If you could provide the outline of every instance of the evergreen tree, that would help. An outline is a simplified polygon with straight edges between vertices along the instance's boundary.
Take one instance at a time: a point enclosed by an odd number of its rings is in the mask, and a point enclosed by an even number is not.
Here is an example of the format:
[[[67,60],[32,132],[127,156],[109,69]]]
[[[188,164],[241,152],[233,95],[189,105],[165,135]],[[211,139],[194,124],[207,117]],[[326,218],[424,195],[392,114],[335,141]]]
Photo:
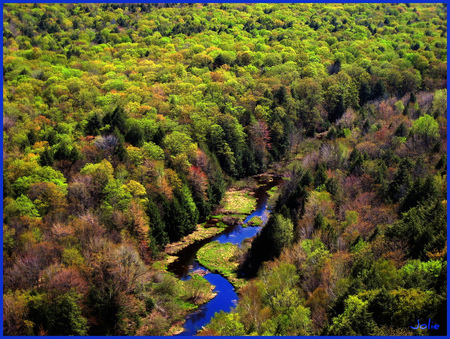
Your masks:
[[[112,113],[108,113],[103,117],[102,121],[103,125],[109,125],[110,127],[109,131],[113,131],[116,127],[119,130],[122,135],[126,135],[127,129],[127,116],[122,106],[117,106]]]
[[[104,126],[103,125],[97,113],[94,113],[88,117],[87,122],[85,129],[85,135],[90,135],[95,136],[100,134],[100,128]]]
[[[52,166],[54,162],[54,159],[52,150],[50,148],[46,147],[43,153],[41,154],[40,159],[40,165],[43,166]]]
[[[316,188],[324,184],[325,184],[328,179],[328,176],[326,172],[326,165],[322,163],[318,166],[314,180],[314,185]]]
[[[344,103],[344,99],[343,95],[339,94],[337,97],[337,101],[335,105],[332,108],[328,115],[328,119],[331,123],[335,122],[340,119],[345,112],[346,108]]]
[[[165,225],[161,217],[160,212],[157,206],[153,201],[154,200],[149,200],[148,208],[147,213],[150,219],[151,235],[159,246],[165,246],[169,242],[169,238],[167,233],[165,229]],[[159,200],[164,198],[161,195]]]
[[[386,93],[387,92],[385,83],[380,79],[376,81],[376,83],[372,92],[372,100],[375,100],[383,97]]]

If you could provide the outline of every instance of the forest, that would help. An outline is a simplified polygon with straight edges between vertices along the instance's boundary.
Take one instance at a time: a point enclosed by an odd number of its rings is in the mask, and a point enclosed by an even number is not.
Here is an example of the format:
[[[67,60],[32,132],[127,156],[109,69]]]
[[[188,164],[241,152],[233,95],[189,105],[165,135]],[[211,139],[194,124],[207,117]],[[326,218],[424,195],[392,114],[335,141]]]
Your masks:
[[[270,173],[282,177],[268,222],[254,239],[229,259],[238,278],[233,279],[240,299],[230,312],[219,312],[198,335],[270,335],[447,335],[447,4],[433,4],[52,4],[3,4],[3,335],[171,335],[179,333],[186,316],[214,297],[210,283],[198,274],[183,281],[167,270],[170,247],[205,231],[209,218],[226,205],[232,188],[245,186],[252,176]],[[438,328],[412,329],[431,320]]]

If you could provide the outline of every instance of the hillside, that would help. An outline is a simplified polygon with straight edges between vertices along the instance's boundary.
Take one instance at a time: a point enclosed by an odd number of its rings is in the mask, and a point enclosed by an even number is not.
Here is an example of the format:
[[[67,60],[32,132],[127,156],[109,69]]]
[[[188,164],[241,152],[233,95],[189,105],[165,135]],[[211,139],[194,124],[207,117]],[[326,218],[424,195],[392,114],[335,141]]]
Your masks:
[[[411,327],[430,319],[441,328],[421,331],[426,335],[446,334],[447,174],[447,4],[4,4],[3,11],[3,203],[4,335],[163,335],[178,332],[185,316],[213,297],[210,284],[198,274],[183,282],[167,271],[167,248],[203,233],[208,217],[230,205],[224,194],[250,184],[249,177],[269,171],[285,178],[269,221],[249,249],[238,258],[240,270],[247,278],[236,310],[216,316],[203,335],[417,335]],[[253,201],[248,197],[246,211],[234,211],[233,218],[251,212]]]

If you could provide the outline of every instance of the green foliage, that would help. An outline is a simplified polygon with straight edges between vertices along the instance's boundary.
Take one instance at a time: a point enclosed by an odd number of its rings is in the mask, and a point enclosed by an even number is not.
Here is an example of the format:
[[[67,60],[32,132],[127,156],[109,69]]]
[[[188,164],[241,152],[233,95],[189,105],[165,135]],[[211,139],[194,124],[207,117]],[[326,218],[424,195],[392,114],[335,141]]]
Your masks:
[[[345,303],[345,309],[344,313],[333,319],[332,323],[329,326],[326,333],[328,335],[373,335],[377,327],[368,308],[368,301],[363,301],[356,296],[349,296]]]
[[[192,143],[192,139],[185,133],[183,132],[175,131],[170,134],[166,135],[163,142],[164,145],[172,155],[176,155],[189,149],[189,147]]]
[[[264,261],[269,260],[280,255],[282,249],[290,245],[294,238],[292,221],[280,214],[272,214],[267,224],[252,244],[251,255],[258,259],[260,261]]]
[[[228,186],[237,179],[269,171],[290,179],[281,187],[268,224],[254,241],[241,271],[252,277],[266,260],[256,279],[242,287],[242,297],[234,313],[220,315],[213,331],[228,335],[300,335],[329,333],[405,335],[417,316],[445,323],[446,281],[446,157],[447,61],[447,13],[445,4],[200,4],[6,4],[3,9],[4,153],[4,327],[6,335],[166,335],[175,332],[185,315],[212,296],[205,280],[196,276],[186,283],[150,267],[167,244],[190,234],[222,201]],[[254,208],[254,200],[237,193],[230,201],[228,191],[223,207],[246,213]],[[211,233],[201,227],[187,242]],[[238,262],[234,259],[220,264],[225,271]]]
[[[326,172],[326,166],[323,164],[321,164],[318,168],[315,176],[314,183],[314,184],[316,188],[326,183],[328,176]]]
[[[164,153],[162,149],[157,145],[152,142],[145,142],[142,147],[142,148],[146,154],[147,157],[154,160],[164,160]]]
[[[241,336],[245,335],[244,327],[239,321],[239,315],[236,313],[226,313],[222,311],[216,315],[213,319],[209,326],[212,329],[216,331],[219,335],[234,336]]]
[[[446,89],[436,90],[435,95],[433,101],[433,105],[432,107],[435,118],[436,117],[440,115],[444,115],[447,110],[447,91]]]
[[[439,125],[437,121],[432,117],[427,114],[416,120],[413,125],[411,131],[413,135],[424,141],[427,146],[439,138]]]
[[[421,204],[426,203],[432,200],[440,199],[441,193],[437,185],[436,179],[432,176],[428,176],[425,180],[419,178],[414,181],[414,183],[408,192],[406,196],[402,199],[400,212],[404,212],[409,210],[411,208]]]
[[[35,336],[41,330],[45,331],[50,335],[86,335],[88,330],[86,318],[82,316],[81,308],[79,304],[80,296],[73,292],[69,292],[53,297],[44,294],[30,295],[28,300],[29,314],[31,321],[35,324],[34,331]]]
[[[435,200],[424,206],[413,207],[407,212],[403,214],[401,219],[394,224],[390,226],[386,232],[386,236],[402,238],[407,240],[409,249],[408,254],[410,258],[417,258],[425,261],[428,253],[432,253],[444,250],[446,235],[446,220],[443,203]]]
[[[108,130],[106,131],[112,132],[116,128],[119,130],[122,135],[125,135],[127,131],[127,126],[126,122],[127,120],[127,116],[123,108],[118,106],[114,109],[114,111],[113,112],[105,114],[105,115],[102,120],[102,123],[105,127],[105,131]]]
[[[67,248],[63,251],[62,256],[62,260],[64,264],[69,266],[73,265],[78,266],[83,264],[84,263],[84,259],[78,249],[74,248]]]
[[[447,263],[440,260],[431,260],[426,262],[422,262],[419,260],[411,260],[401,268],[400,273],[405,288],[411,288],[415,287],[424,290],[434,289],[437,291],[444,287],[443,282],[443,278],[445,278],[445,273],[447,269]]]
[[[35,217],[39,217],[39,213],[32,201],[28,197],[24,195],[20,195],[17,199],[14,200],[10,198],[5,199],[4,216],[5,220],[9,220],[14,217],[26,216]]]

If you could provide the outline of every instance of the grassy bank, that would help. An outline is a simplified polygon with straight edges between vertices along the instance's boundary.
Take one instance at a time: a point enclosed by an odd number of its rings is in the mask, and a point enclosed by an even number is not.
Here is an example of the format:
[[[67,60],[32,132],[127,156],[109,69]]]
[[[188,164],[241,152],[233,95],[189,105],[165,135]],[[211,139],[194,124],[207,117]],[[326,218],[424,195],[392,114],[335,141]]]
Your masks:
[[[256,203],[256,199],[249,190],[231,190],[226,193],[222,203],[223,207],[220,209],[221,213],[226,214],[249,214],[255,209]]]
[[[188,246],[196,241],[199,241],[208,238],[217,234],[223,231],[227,226],[225,223],[219,222],[215,226],[211,227],[205,227],[204,224],[198,224],[196,231],[183,238],[179,241],[166,245],[165,249],[165,253],[172,255],[176,253],[182,249]]]
[[[217,242],[211,242],[202,247],[197,254],[197,258],[200,263],[210,271],[221,274],[237,288],[241,287],[245,284],[245,280],[242,279],[238,279],[236,272],[239,265],[238,260],[240,253],[238,246],[230,243],[226,243],[222,244]]]

